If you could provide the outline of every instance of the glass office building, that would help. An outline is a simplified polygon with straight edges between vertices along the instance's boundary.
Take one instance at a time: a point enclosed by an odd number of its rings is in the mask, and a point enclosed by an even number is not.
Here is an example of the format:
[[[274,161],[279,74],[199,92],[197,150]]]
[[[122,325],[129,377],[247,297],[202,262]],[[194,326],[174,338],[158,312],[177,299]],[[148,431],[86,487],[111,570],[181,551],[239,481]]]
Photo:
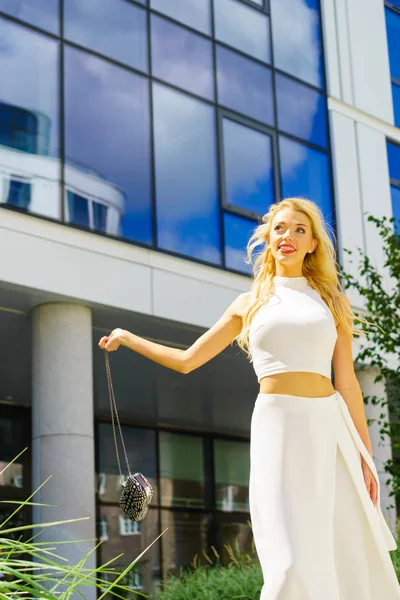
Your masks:
[[[0,330],[7,343],[0,347],[0,467],[28,445],[28,449],[0,479],[0,498],[24,498],[52,473],[54,479],[40,493],[40,501],[58,504],[54,512],[34,508],[19,515],[26,523],[88,515],[92,519],[71,532],[71,539],[101,538],[96,560],[100,564],[124,552],[117,565],[123,567],[167,529],[141,560],[128,583],[149,594],[158,581],[215,547],[227,562],[223,546],[238,537],[243,548],[250,548],[248,491],[250,418],[258,387],[251,365],[233,346],[199,369],[183,377],[123,348],[110,358],[115,392],[131,469],[148,475],[156,492],[146,520],[135,524],[121,518],[118,501],[121,488],[113,440],[104,358],[97,341],[118,326],[154,341],[183,350],[216,321],[237,294],[250,288],[250,270],[244,259],[247,239],[271,204],[291,195],[311,198],[320,206],[344,266],[351,268],[343,249],[360,246],[381,262],[379,242],[366,220],[365,211],[398,215],[397,145],[400,141],[396,113],[396,34],[387,34],[385,17],[391,11],[388,28],[396,27],[397,4],[370,8],[351,3],[347,14],[328,0],[0,0],[0,245]],[[371,370],[359,374],[364,392],[379,390]],[[376,451],[385,460],[391,448]],[[387,509],[388,518],[394,523],[395,511]]]

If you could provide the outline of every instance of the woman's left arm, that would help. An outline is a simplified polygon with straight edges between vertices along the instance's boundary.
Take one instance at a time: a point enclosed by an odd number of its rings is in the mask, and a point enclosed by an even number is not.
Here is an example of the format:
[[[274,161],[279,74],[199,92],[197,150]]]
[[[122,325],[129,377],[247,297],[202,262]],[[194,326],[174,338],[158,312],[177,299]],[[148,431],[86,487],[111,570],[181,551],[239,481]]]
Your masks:
[[[342,324],[338,324],[337,329],[338,335],[333,355],[334,379],[334,387],[343,397],[347,405],[355,426],[364,444],[373,459],[373,451],[369,433],[361,389],[355,374],[352,352],[352,337],[345,329]],[[362,456],[361,461],[365,482],[372,501],[376,505],[377,495],[377,483],[370,469]]]

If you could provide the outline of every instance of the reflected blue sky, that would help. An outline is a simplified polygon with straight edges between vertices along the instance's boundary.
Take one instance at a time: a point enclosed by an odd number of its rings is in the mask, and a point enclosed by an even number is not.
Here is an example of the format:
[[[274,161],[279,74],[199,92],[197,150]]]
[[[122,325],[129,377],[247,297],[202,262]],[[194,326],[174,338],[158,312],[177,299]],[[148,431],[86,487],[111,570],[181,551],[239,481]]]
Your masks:
[[[278,128],[281,130],[325,148],[327,144],[326,109],[326,101],[324,95],[276,72],[276,87],[278,119]]]
[[[254,9],[241,3],[236,0],[214,0],[215,24],[215,33],[216,39],[233,47],[262,61],[270,62],[270,46],[269,17]]]
[[[154,76],[191,92],[212,100],[214,99],[213,61],[212,56],[212,45],[210,41],[160,17],[152,15],[151,20],[152,66],[152,71]]]
[[[70,40],[118,61],[147,72],[147,15],[146,11],[124,0],[71,0],[67,0],[64,4],[64,23],[65,37]]]
[[[122,189],[126,197],[125,212],[122,235],[142,242],[152,242],[151,218],[150,167],[148,95],[148,80],[83,52],[70,48],[65,49],[65,129],[66,159],[77,163],[83,168],[90,168],[115,185]]]
[[[400,188],[392,185],[391,187],[392,209],[393,213],[393,217],[396,219],[394,225],[396,233],[400,235]]]
[[[42,28],[52,33],[58,34],[59,30],[59,0],[0,0],[0,10],[12,16]]]
[[[150,0],[150,7],[165,14],[166,15],[206,34],[211,35],[211,7],[210,0]]]
[[[387,145],[387,152],[388,156],[389,170],[390,178],[395,179],[400,182],[400,145],[388,142]]]
[[[397,85],[393,83],[392,84],[393,105],[394,111],[394,122],[397,127],[400,127],[400,85]]]
[[[158,245],[162,248],[199,259],[217,263],[221,263],[219,215],[219,202],[216,165],[217,166],[215,120],[215,113],[212,107],[179,92],[169,89],[161,84],[153,83],[155,153]]]
[[[263,133],[228,119],[223,119],[223,141],[226,199],[227,203],[255,212],[261,215],[266,213],[270,205],[274,200],[274,188],[271,137]]]
[[[271,70],[254,61],[224,47],[217,45],[217,65],[218,99],[219,104],[270,125],[274,125],[274,112]]]
[[[388,37],[389,56],[391,76],[399,80],[400,80],[400,14],[386,7],[385,9],[386,17],[387,39]]]
[[[224,217],[225,254],[226,267],[251,275],[251,266],[245,263],[247,244],[257,224],[257,223],[236,215],[225,212]]]
[[[50,121],[49,141],[47,155],[58,157],[60,152],[59,143],[58,49],[58,43],[38,33],[0,18],[0,82],[0,101],[30,111],[43,113]]]
[[[297,142],[291,140],[283,136],[279,136],[279,144],[281,167],[281,175],[282,197],[297,196],[304,196],[318,204],[322,211],[326,220],[333,229],[334,219],[331,192],[329,170],[329,158],[325,153],[317,151]]]
[[[319,20],[319,0],[270,0],[272,26],[273,30],[274,63],[276,67],[295,76],[300,79],[321,88],[323,87],[323,74],[322,59],[321,36]]]

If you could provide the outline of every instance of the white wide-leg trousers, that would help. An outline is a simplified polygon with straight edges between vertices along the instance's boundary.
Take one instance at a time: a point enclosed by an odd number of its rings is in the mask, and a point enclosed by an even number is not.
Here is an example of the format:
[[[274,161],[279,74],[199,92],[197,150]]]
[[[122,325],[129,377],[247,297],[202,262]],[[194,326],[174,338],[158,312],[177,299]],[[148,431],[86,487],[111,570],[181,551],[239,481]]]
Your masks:
[[[250,513],[256,550],[262,567],[264,582],[260,600],[400,600],[400,589],[389,552],[396,548],[396,542],[381,512],[379,480],[375,465],[356,429],[343,397],[337,392],[328,397],[312,398],[291,395],[259,394],[256,399],[251,422],[250,477]],[[364,456],[378,482],[378,504],[374,506],[368,493],[362,472],[360,455]]]

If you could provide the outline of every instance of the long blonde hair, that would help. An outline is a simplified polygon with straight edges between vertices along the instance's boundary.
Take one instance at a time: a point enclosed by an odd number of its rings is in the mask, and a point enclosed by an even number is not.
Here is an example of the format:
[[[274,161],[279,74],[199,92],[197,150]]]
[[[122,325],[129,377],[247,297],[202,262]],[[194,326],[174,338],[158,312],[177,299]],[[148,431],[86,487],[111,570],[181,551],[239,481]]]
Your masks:
[[[273,281],[276,273],[275,260],[266,241],[270,234],[273,220],[278,211],[287,208],[304,213],[309,219],[311,223],[312,235],[318,242],[316,249],[311,253],[307,253],[304,258],[302,271],[309,283],[320,295],[331,311],[337,324],[341,324],[351,337],[365,335],[364,330],[354,328],[352,324],[354,319],[370,324],[364,319],[353,314],[348,298],[344,293],[339,280],[340,271],[337,264],[335,248],[328,234],[329,228],[320,209],[314,201],[301,198],[287,198],[271,205],[270,210],[262,218],[261,224],[256,227],[247,245],[247,258],[246,262],[252,265],[254,278],[252,286],[248,305],[242,317],[242,330],[235,339],[240,348],[251,358],[249,350],[249,332],[252,319],[261,306],[266,302],[272,294],[274,285]],[[264,247],[256,253],[255,249],[259,246]],[[335,240],[333,231],[331,233]]]

